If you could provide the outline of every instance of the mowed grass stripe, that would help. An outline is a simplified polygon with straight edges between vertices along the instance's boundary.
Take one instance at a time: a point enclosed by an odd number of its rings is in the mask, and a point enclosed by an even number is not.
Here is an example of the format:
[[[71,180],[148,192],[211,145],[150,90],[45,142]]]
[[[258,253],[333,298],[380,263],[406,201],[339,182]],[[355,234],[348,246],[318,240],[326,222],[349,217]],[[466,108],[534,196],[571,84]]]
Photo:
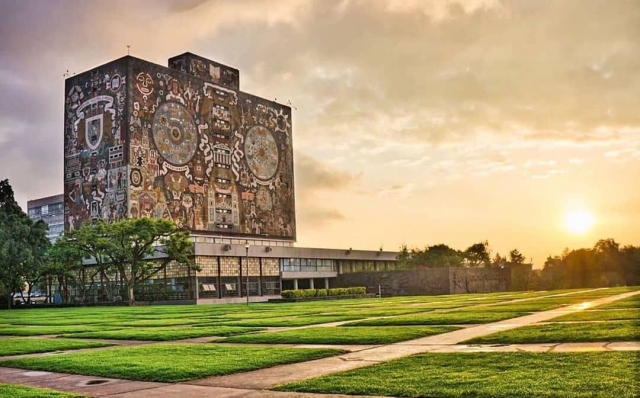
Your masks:
[[[479,310],[474,312],[468,311],[438,312],[408,315],[377,319],[372,319],[356,322],[351,322],[342,326],[392,326],[415,325],[444,325],[467,324],[481,324],[495,322],[527,314],[523,312],[482,312]]]
[[[0,397],[15,398],[88,398],[88,396],[42,388],[30,387],[20,385],[0,383]]]
[[[65,337],[82,338],[112,339],[119,340],[136,340],[159,341],[168,341],[192,338],[214,336],[224,337],[264,330],[261,328],[239,327],[225,326],[212,326],[206,327],[202,327],[166,327],[130,328],[122,329],[76,333],[65,335]]]
[[[313,316],[283,317],[260,319],[249,319],[241,321],[220,321],[223,325],[234,326],[261,327],[285,327],[304,326],[318,324],[344,321],[348,321],[365,318],[367,315],[347,315],[343,316],[339,315],[329,315],[327,316],[319,315]]]
[[[554,318],[550,321],[554,322],[575,321],[604,321],[627,320],[640,320],[640,309],[611,309],[609,310],[587,310]]]
[[[448,398],[453,397],[496,398],[526,398],[555,397],[572,398],[601,397],[636,398],[640,387],[636,373],[640,365],[640,357],[634,352],[603,352],[599,353],[475,353],[453,354],[422,354],[381,364],[280,386],[275,390],[331,394],[370,395],[384,396]]]
[[[268,333],[260,333],[231,337],[217,341],[223,343],[277,344],[377,344],[389,344],[453,331],[460,328],[448,326],[437,327],[417,326],[406,326],[402,327],[323,327],[309,328]]]
[[[63,350],[103,347],[113,345],[108,343],[90,342],[81,340],[65,339],[13,338],[0,338],[0,356],[16,355],[47,352]]]
[[[536,343],[559,343],[582,342],[601,342],[634,341],[640,341],[640,321],[611,321],[599,323],[553,323],[528,326],[471,339],[462,343],[467,344],[513,344]]]
[[[7,336],[27,336],[50,335],[54,335],[70,333],[75,333],[97,331],[114,330],[119,328],[117,327],[112,327],[92,325],[79,325],[75,326],[71,325],[67,326],[24,326],[0,325],[0,335]]]
[[[120,347],[85,353],[15,359],[2,362],[3,366],[45,371],[49,371],[134,380],[164,382],[179,382],[212,376],[243,372],[274,366],[317,359],[341,354],[346,351],[330,349],[299,349],[276,347],[257,347],[221,346],[213,344],[160,344],[131,347]]]

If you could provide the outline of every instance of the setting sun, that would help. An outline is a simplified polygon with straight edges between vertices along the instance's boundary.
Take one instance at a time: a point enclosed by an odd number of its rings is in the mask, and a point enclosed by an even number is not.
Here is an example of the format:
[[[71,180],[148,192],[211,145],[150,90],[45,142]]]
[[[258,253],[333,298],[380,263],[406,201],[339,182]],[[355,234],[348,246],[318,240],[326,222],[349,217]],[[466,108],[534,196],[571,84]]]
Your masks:
[[[592,215],[587,211],[583,210],[578,210],[570,212],[566,215],[565,220],[565,226],[568,231],[575,234],[581,234],[586,232],[591,229],[594,223],[594,219]]]

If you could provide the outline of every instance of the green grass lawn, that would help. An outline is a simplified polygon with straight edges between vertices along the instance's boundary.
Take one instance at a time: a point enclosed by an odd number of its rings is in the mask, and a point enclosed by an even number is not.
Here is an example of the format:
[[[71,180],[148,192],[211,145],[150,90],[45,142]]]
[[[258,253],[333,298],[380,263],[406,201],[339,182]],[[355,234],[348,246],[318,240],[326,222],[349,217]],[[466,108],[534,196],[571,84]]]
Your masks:
[[[213,344],[171,344],[161,343],[157,344],[132,347],[123,347],[83,353],[15,359],[2,362],[2,366],[14,367],[35,370],[49,371],[144,381],[171,382],[179,382],[212,376],[243,372],[290,363],[307,361],[342,354],[343,350],[323,349],[299,349],[276,347],[221,346]]]
[[[406,315],[388,318],[366,320],[362,321],[349,323],[343,326],[390,326],[413,325],[444,325],[467,324],[481,324],[494,322],[516,317],[527,313],[509,312],[484,312],[480,309],[473,311],[430,312],[425,313]]]
[[[268,333],[259,333],[232,337],[217,341],[223,343],[281,344],[386,344],[439,334],[459,329],[451,326],[434,327],[406,326],[404,327],[319,327]]]
[[[550,298],[548,299],[540,299],[510,303],[505,303],[477,308],[478,311],[489,312],[533,312],[550,310],[572,304],[574,300],[569,300],[565,298]]]
[[[23,338],[0,338],[0,356],[16,355],[64,350],[101,347],[110,346],[110,344],[69,339],[57,339]]]
[[[15,398],[85,398],[88,396],[65,392],[64,392],[41,388],[30,387],[18,385],[0,383],[0,397]]]
[[[10,325],[45,326],[66,326],[89,325],[98,325],[107,322],[104,318],[87,316],[88,317],[70,317],[49,319],[47,318],[37,318],[33,319],[29,318],[23,319],[9,319]]]
[[[599,309],[622,309],[633,308],[640,309],[640,295],[636,295],[625,299],[615,301],[611,303],[601,306],[596,307]]]
[[[509,344],[532,343],[557,343],[580,342],[603,342],[626,341],[640,341],[640,324],[636,321],[612,321],[600,323],[553,323],[529,326],[501,332],[468,340],[462,343],[469,344]]]
[[[76,333],[64,335],[65,337],[80,338],[93,338],[104,339],[129,340],[167,341],[210,336],[216,336],[223,337],[263,330],[259,328],[224,326],[210,326],[208,327],[166,327],[130,328],[122,329]]]
[[[598,306],[596,310],[587,310],[566,315],[552,319],[552,322],[569,321],[602,321],[625,320],[640,320],[640,309],[618,309],[600,310]]]
[[[50,335],[85,332],[109,330],[117,329],[112,327],[93,325],[79,325],[75,326],[71,325],[67,326],[34,326],[26,325],[22,326],[4,325],[0,325],[0,335],[19,336],[27,336]]]
[[[480,398],[576,398],[597,397],[636,398],[640,387],[636,371],[640,366],[640,357],[634,352],[603,352],[599,353],[475,353],[453,354],[422,354],[377,365],[280,386],[275,390],[335,394],[370,395],[445,398],[455,397]]]
[[[167,319],[146,319],[128,320],[108,321],[103,324],[104,326],[113,327],[158,327],[179,326],[196,325],[205,322],[211,322],[211,320],[206,318],[171,318]]]
[[[277,317],[261,319],[250,319],[238,321],[226,321],[222,320],[218,322],[225,325],[234,326],[261,327],[283,327],[304,326],[325,323],[348,321],[365,318],[367,315],[315,315],[311,316],[283,317]]]

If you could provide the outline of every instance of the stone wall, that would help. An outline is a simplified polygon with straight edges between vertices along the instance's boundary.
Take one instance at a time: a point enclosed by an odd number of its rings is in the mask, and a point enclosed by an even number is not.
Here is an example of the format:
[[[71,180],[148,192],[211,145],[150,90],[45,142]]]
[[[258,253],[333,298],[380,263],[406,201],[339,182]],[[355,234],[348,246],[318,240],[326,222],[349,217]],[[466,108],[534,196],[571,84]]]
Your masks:
[[[508,291],[510,284],[510,271],[501,269],[474,268],[418,268],[420,269],[408,270],[350,273],[338,275],[336,279],[331,281],[331,287],[367,286],[367,293],[377,294],[379,285],[383,296],[416,295],[430,295],[468,293],[480,293],[502,291]]]
[[[508,291],[510,287],[511,275],[510,270],[506,269],[488,268],[449,268],[450,272],[450,294],[471,293],[484,293],[500,291]]]

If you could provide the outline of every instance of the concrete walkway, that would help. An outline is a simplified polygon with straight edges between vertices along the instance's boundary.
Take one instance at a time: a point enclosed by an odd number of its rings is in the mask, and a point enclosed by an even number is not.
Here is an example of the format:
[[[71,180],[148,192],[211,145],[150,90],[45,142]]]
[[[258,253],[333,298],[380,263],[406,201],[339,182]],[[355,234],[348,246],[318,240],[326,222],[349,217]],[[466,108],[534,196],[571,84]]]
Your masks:
[[[478,325],[447,333],[383,346],[351,346],[351,352],[339,356],[301,363],[286,365],[233,375],[207,378],[179,384],[144,382],[47,372],[27,371],[22,369],[0,368],[0,382],[20,384],[73,392],[98,397],[120,397],[124,398],[169,397],[181,396],[185,397],[254,398],[323,398],[330,397],[351,398],[355,396],[265,391],[265,389],[281,384],[363,367],[419,353],[430,352],[514,352],[518,351],[541,352],[609,351],[640,350],[640,342],[589,343],[540,344],[488,345],[465,345],[460,343],[469,339],[547,321],[553,318],[640,294],[640,290],[590,301],[589,305],[579,304],[533,314],[489,324]],[[299,347],[311,347],[311,345],[293,345]]]

